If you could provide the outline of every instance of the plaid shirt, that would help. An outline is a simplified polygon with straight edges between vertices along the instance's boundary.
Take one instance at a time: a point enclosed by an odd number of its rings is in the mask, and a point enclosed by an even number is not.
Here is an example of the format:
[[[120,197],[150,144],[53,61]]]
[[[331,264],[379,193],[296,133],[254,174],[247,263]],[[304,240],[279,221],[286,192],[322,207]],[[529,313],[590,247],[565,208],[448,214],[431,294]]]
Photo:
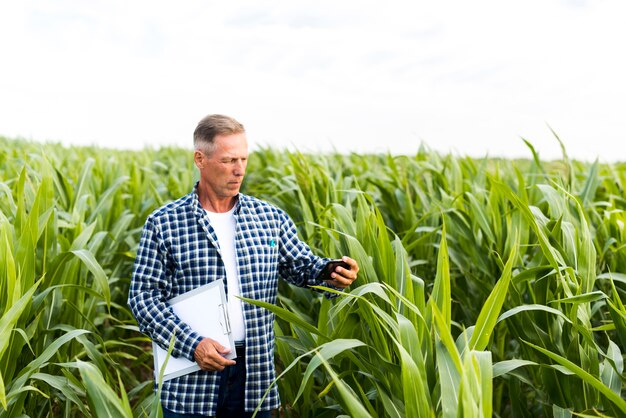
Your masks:
[[[172,355],[194,361],[194,351],[202,337],[176,316],[165,301],[227,275],[215,233],[194,189],[193,192],[155,211],[148,217],[144,226],[135,262],[128,302],[141,330],[164,349],[168,347],[172,334],[176,333]],[[237,225],[235,242],[241,295],[245,297],[275,304],[277,299],[277,280],[279,276],[298,286],[328,285],[316,279],[328,260],[314,255],[306,244],[299,239],[294,225],[285,212],[263,201],[240,193],[234,214]],[[265,309],[244,302],[243,309],[246,326],[246,363],[245,410],[254,410],[275,377],[273,314]],[[218,397],[220,376],[218,372],[198,371],[163,383],[161,401],[163,407],[178,413],[215,415]],[[279,408],[280,402],[275,384],[262,404],[262,410]]]

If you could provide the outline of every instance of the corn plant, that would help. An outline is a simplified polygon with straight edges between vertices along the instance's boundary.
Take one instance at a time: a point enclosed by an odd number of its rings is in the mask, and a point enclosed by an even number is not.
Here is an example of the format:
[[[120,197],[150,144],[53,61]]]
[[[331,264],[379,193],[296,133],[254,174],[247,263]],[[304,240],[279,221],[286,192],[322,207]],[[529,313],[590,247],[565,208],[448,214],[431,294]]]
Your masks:
[[[261,149],[251,155],[244,191],[278,204],[296,221],[300,235],[317,253],[332,257],[349,254],[360,263],[359,281],[330,301],[318,293],[280,283],[279,304],[265,307],[276,313],[276,352],[283,416],[313,417],[358,416],[483,416],[520,417],[625,416],[624,397],[626,334],[625,164],[580,163],[569,159],[563,146],[563,159],[544,162],[528,140],[529,160],[474,159],[433,153],[423,146],[414,156],[340,154],[316,155]],[[65,147],[0,138],[0,416],[158,416],[160,410],[155,395],[149,339],[139,333],[125,302],[141,226],[151,210],[190,191],[195,179],[190,151],[172,148],[120,151],[91,147]]]
[[[181,188],[173,187],[176,177],[167,178],[164,183],[155,183],[154,179],[169,169],[150,153],[127,154],[99,149],[63,149],[52,145],[44,147],[22,141],[15,144],[2,139],[0,182],[0,291],[0,416],[58,416],[111,416],[148,415],[152,398],[151,359],[147,339],[139,334],[126,302],[128,283],[141,226],[147,214],[159,204],[172,198],[168,191],[168,186],[177,194]],[[164,150],[161,155],[175,160],[175,153]]]
[[[519,161],[519,168],[507,161],[462,159],[419,153],[416,157],[364,156],[358,162],[370,170],[346,167],[355,156],[343,158],[343,164],[318,164],[319,155],[302,165],[284,163],[286,174],[259,190],[268,198],[300,214],[301,229],[318,249],[328,255],[352,254],[362,267],[358,284],[385,283],[404,297],[417,295],[409,321],[416,330],[423,355],[429,359],[416,382],[430,382],[430,399],[418,394],[420,388],[411,385],[413,397],[421,399],[420,414],[457,414],[460,398],[441,394],[441,386],[445,381],[458,386],[459,376],[442,381],[440,372],[450,361],[452,341],[466,353],[468,332],[474,332],[495,293],[503,315],[476,338],[485,343],[484,363],[475,358],[473,364],[493,363],[492,382],[485,384],[493,399],[493,415],[501,416],[569,415],[574,412],[622,415],[624,307],[623,264],[616,265],[616,259],[623,256],[622,224],[608,221],[623,216],[623,188],[612,188],[611,200],[621,206],[614,208],[594,200],[604,189],[598,162],[587,166],[565,160],[543,165],[533,149],[533,161]],[[290,296],[280,300],[286,310],[297,313],[319,329],[311,334],[292,321],[278,322],[282,338],[278,352],[288,370],[283,377],[284,398],[292,399],[307,360],[301,356],[327,344],[329,321],[325,308],[327,301],[313,301],[299,290],[286,289]],[[391,322],[385,302],[373,314],[344,314],[332,338],[364,343],[346,354],[350,359],[366,355],[363,348],[373,346],[376,353],[393,353],[393,332],[384,332]],[[400,396],[403,385],[392,392],[400,401],[389,401],[389,391],[376,387],[360,388],[361,401],[372,415],[403,415],[409,400]],[[329,409],[319,398],[320,392],[328,397],[329,376],[317,374],[320,381],[308,380],[306,388],[312,401],[285,405],[287,413],[314,417],[318,408]],[[338,173],[360,173],[351,178],[352,190],[342,190],[343,202],[327,202],[320,190],[336,188]],[[360,364],[351,368],[362,374],[378,376]],[[441,286],[440,276],[446,270],[449,286]],[[505,276],[511,279],[506,291],[499,287]],[[401,352],[391,362],[403,368]],[[406,267],[402,276],[395,262],[400,259]],[[350,369],[340,353],[340,370]],[[353,377],[351,383],[358,386],[364,380]],[[291,172],[299,168],[308,170],[305,175]],[[369,362],[374,370],[385,362]],[[336,410],[342,409],[341,399],[335,399]],[[464,413],[473,416],[477,409],[467,409]],[[608,167],[615,180],[617,168]],[[604,269],[608,257],[614,265]],[[402,370],[394,381],[402,382]],[[398,277],[411,277],[410,284]],[[444,249],[449,260],[440,257]]]

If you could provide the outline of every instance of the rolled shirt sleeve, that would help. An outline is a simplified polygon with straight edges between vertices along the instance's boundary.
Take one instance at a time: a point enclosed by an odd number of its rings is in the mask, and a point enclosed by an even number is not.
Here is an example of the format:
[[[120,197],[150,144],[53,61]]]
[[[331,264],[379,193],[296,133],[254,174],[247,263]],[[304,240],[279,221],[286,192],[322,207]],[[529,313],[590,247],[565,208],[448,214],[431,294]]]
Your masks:
[[[135,261],[128,302],[132,312],[137,320],[140,331],[146,334],[163,349],[168,350],[172,335],[175,335],[172,353],[173,357],[184,357],[195,362],[194,352],[201,339],[200,335],[194,331],[175,314],[170,306],[166,301],[171,293],[171,279],[173,267],[172,262],[168,257],[162,237],[152,219],[148,218],[144,226]]]
[[[339,290],[340,289],[328,283],[317,279],[330,259],[315,256],[308,245],[299,239],[295,225],[287,215],[283,213],[281,226],[279,272],[282,278],[291,283],[297,286],[303,287],[316,286],[323,286]],[[329,298],[336,297],[336,294],[329,292],[324,292],[324,295]]]

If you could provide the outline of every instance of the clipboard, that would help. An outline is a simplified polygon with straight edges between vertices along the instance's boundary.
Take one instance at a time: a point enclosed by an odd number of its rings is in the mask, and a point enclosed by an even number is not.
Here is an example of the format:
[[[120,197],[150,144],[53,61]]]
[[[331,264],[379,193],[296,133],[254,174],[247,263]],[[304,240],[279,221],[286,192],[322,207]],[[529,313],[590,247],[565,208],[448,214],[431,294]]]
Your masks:
[[[224,288],[223,279],[219,279],[173,298],[168,301],[174,312],[181,320],[187,324],[196,332],[202,336],[211,338],[232,351],[224,356],[229,359],[236,359],[236,352],[229,321],[227,302]],[[164,371],[163,382],[200,370],[198,364],[183,357],[178,358],[170,356]],[[152,346],[153,350],[155,381],[159,378],[160,372],[168,353],[153,341]]]

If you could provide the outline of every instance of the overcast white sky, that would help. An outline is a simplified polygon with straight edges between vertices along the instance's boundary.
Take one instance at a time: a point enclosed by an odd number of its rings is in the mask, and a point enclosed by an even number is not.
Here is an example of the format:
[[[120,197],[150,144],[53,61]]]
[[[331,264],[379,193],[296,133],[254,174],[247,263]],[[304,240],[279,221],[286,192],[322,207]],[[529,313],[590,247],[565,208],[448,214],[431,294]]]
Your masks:
[[[194,126],[207,113],[226,113],[245,124],[251,144],[296,148],[305,151],[326,150],[415,154],[421,143],[436,151],[475,156],[531,157],[521,137],[533,143],[543,159],[560,158],[560,149],[549,128],[553,128],[565,143],[570,158],[626,162],[626,2],[622,0],[430,1],[206,1],[130,1],[29,0],[0,3],[0,135],[70,143],[132,148],[170,144],[190,146]]]

